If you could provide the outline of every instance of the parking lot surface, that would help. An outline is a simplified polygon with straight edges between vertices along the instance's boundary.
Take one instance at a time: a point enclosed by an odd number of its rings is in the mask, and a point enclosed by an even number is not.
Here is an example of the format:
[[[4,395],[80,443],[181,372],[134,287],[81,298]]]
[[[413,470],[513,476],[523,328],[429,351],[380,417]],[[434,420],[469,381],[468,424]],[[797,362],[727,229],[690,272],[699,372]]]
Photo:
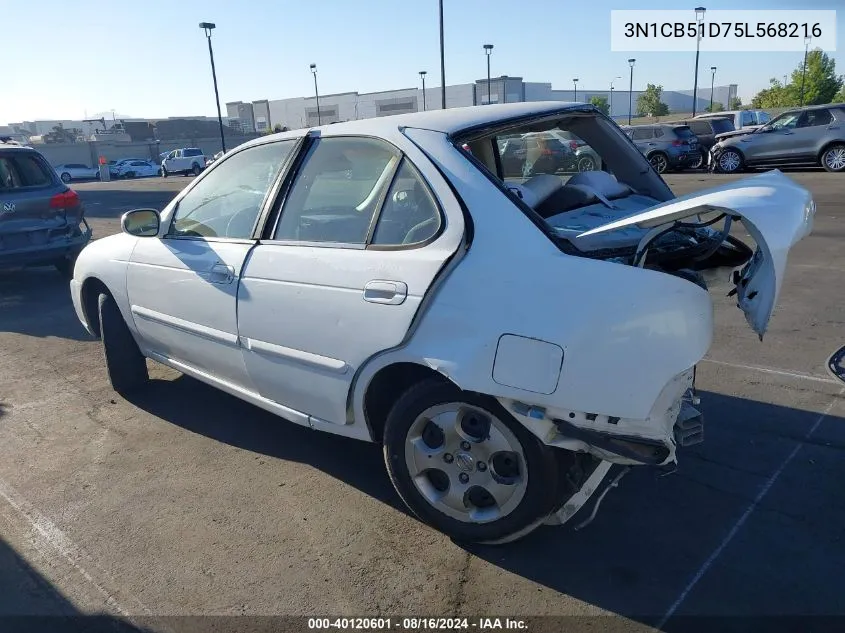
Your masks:
[[[749,630],[751,616],[845,615],[842,569],[845,564],[845,389],[825,372],[825,360],[844,340],[845,180],[837,174],[792,172],[788,175],[812,191],[819,206],[813,233],[793,250],[777,310],[762,344],[746,324],[722,285],[715,286],[717,328],[714,345],[697,373],[706,419],[704,444],[680,451],[678,471],[664,476],[648,468],[634,469],[606,499],[594,522],[584,529],[545,527],[509,546],[463,548],[406,514],[389,483],[379,447],[298,427],[171,370],[153,365],[151,388],[129,403],[109,388],[99,343],[90,339],[75,318],[66,283],[51,268],[0,273],[0,615],[95,613],[137,616],[238,614],[535,616],[540,615],[616,615],[624,620],[592,620],[596,630],[623,621],[629,629],[688,630],[686,616],[733,616],[739,630]],[[191,179],[176,178],[78,184],[96,238],[118,231],[120,213],[135,207],[161,208]],[[690,173],[665,177],[678,195],[717,184],[730,177]]]

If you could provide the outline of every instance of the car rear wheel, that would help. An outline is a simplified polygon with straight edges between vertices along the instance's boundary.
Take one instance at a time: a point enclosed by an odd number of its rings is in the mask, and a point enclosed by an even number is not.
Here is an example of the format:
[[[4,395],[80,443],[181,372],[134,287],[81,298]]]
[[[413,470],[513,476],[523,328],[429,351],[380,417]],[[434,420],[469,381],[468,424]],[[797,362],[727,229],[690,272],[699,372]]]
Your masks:
[[[558,483],[556,455],[510,415],[494,400],[462,391],[452,384],[436,379],[430,379],[413,386],[400,397],[389,413],[384,432],[384,455],[389,476],[400,497],[417,517],[460,542],[503,543],[522,537],[541,524],[552,511],[557,497]]]
[[[659,174],[663,174],[667,170],[668,166],[668,160],[665,154],[659,152],[655,152],[649,157],[649,161],[652,166]]]
[[[71,257],[64,257],[55,261],[54,264],[55,267],[62,277],[69,280],[73,277],[74,268],[76,260],[76,256]]]
[[[134,171],[131,171],[127,172],[125,177],[128,179],[136,178],[135,177],[135,173]]]
[[[60,177],[63,182],[67,183],[71,182],[72,179],[70,174],[66,172],[63,172]]]
[[[688,167],[692,169],[700,169],[704,165],[705,159],[703,152],[698,152],[698,155],[689,163]]]
[[[124,397],[147,383],[149,378],[145,358],[141,353],[123,317],[112,296],[108,294],[100,294],[98,302],[101,335],[105,361],[110,382],[114,390]]]
[[[192,169],[191,167],[191,172],[194,176],[198,176],[200,174],[201,170],[198,164],[193,164]]]
[[[828,172],[841,172],[845,171],[845,145],[841,144],[831,146],[824,151],[821,157],[821,164]]]
[[[578,171],[581,172],[593,171],[596,170],[596,165],[594,159],[590,156],[583,156],[578,159],[577,163]]]
[[[719,154],[718,162],[719,170],[724,173],[733,173],[739,171],[742,167],[742,156],[736,150],[730,149],[725,149]]]

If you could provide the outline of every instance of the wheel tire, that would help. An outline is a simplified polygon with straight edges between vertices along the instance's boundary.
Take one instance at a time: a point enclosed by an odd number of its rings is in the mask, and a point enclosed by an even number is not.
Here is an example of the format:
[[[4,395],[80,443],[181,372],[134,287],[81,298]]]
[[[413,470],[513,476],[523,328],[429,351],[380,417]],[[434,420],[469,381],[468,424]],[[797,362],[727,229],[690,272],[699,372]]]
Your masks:
[[[660,152],[655,152],[648,157],[649,162],[658,174],[662,174],[666,172],[668,168],[668,159],[664,153]]]
[[[63,172],[60,177],[63,182],[67,184],[67,183],[71,182],[72,179],[69,173],[65,172]]]
[[[577,168],[578,172],[596,171],[596,164],[594,159],[590,155],[585,155],[578,159],[577,164]]]
[[[135,172],[131,171],[128,171],[125,176],[127,179],[131,179],[135,178]]]
[[[54,262],[54,266],[63,278],[70,280],[73,276],[76,259],[76,255],[70,257],[66,257],[59,259]]]
[[[741,171],[743,164],[742,156],[736,150],[728,148],[722,151],[719,155],[718,162],[717,162],[720,173],[735,173]]]
[[[383,440],[385,462],[389,476],[397,492],[410,510],[422,521],[443,532],[458,541],[481,543],[503,543],[521,538],[540,525],[552,511],[558,498],[559,482],[556,455],[516,420],[495,400],[474,394],[463,392],[452,384],[438,379],[428,379],[409,388],[394,404],[386,421]],[[502,517],[488,522],[473,522],[457,520],[438,509],[424,497],[414,482],[405,457],[408,435],[418,417],[430,407],[447,403],[458,403],[481,409],[498,420],[516,439],[524,455],[528,479],[523,495],[515,507]],[[433,464],[443,464],[438,458]]]
[[[124,397],[146,384],[149,379],[145,358],[141,353],[120,311],[110,294],[99,294],[98,305],[101,335],[106,366],[110,382],[114,390]]]
[[[705,157],[703,152],[699,152],[697,159],[690,163],[689,163],[688,167],[691,169],[701,169],[705,162]]]
[[[825,149],[820,158],[821,165],[827,172],[838,173],[845,172],[845,144],[835,144]]]
[[[195,176],[199,175],[201,171],[201,169],[198,164],[193,164],[191,169],[191,173]]]

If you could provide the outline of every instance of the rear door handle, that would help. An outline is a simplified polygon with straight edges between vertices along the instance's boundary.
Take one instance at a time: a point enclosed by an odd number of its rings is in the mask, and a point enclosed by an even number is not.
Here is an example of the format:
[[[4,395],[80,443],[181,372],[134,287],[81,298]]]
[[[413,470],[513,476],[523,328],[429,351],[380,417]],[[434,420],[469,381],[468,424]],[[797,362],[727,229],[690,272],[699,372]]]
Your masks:
[[[227,265],[221,262],[218,262],[211,268],[209,276],[209,281],[216,283],[230,283],[234,280],[235,270],[233,266]]]
[[[404,302],[407,296],[408,287],[406,283],[398,281],[384,280],[372,280],[365,285],[363,297],[365,301],[376,303],[391,305],[398,305]]]

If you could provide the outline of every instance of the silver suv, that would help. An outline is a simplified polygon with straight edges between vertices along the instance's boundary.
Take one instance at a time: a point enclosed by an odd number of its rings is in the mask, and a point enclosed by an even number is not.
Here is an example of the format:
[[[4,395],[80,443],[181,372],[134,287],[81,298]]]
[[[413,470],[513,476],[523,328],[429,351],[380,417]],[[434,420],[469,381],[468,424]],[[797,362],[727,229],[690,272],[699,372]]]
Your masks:
[[[784,165],[820,165],[830,172],[845,172],[845,104],[830,104],[795,109],[785,112],[767,124],[750,132],[740,131],[717,135],[717,142],[711,150],[711,166],[721,172],[732,173],[747,167]]]

